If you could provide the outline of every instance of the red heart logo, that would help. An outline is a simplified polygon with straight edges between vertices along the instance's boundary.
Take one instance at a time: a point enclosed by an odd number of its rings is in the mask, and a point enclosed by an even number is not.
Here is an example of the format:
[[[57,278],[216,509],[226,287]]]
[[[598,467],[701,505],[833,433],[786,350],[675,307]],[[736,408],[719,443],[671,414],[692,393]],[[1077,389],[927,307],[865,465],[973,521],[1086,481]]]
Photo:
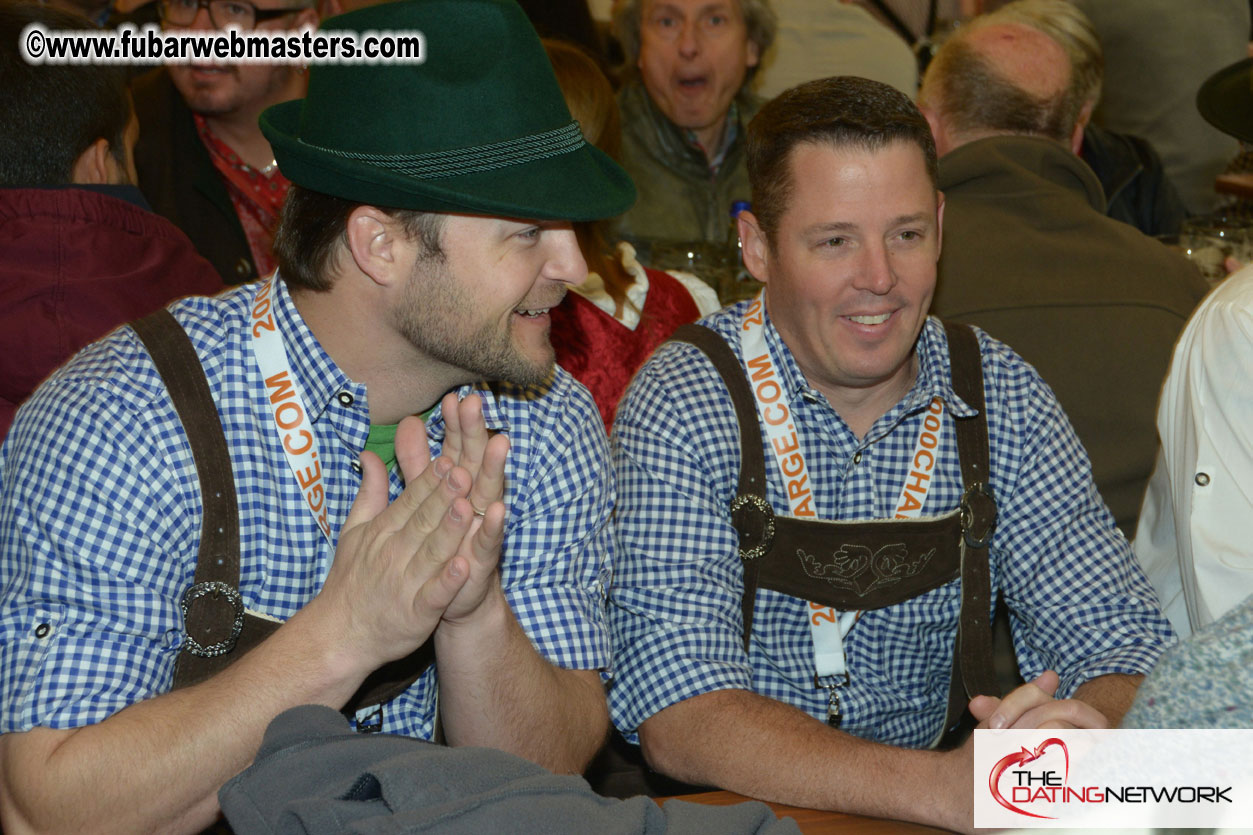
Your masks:
[[[990,774],[989,787],[993,797],[1004,808],[1025,816],[1046,819],[1056,819],[1051,816],[1042,815],[1020,809],[1004,798],[999,789],[999,780],[1003,773],[1012,766],[1027,764],[1041,757],[1047,748],[1055,745],[1060,746],[1065,758],[1065,774],[1063,785],[1068,782],[1069,756],[1066,744],[1060,738],[1048,738],[1042,742],[1033,750],[1023,747],[1020,751],[1008,755],[997,762]]]

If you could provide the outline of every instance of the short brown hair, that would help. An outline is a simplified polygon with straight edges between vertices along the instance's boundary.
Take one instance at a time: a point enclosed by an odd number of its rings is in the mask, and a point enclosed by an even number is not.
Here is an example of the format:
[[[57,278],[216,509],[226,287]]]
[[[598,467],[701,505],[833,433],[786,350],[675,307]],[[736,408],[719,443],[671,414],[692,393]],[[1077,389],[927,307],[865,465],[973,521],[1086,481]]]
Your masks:
[[[112,157],[123,167],[127,157],[125,133],[134,108],[127,87],[126,67],[119,65],[29,64],[19,52],[20,35],[28,25],[39,24],[48,29],[72,31],[98,29],[85,18],[62,9],[33,4],[0,2],[0,115],[0,186],[55,186],[72,184],[74,166],[81,155],[99,139],[107,140]]]
[[[917,108],[904,94],[886,84],[858,77],[842,76],[807,82],[787,90],[765,105],[748,126],[746,145],[747,169],[752,191],[753,211],[768,241],[772,244],[792,189],[790,163],[793,148],[802,143],[819,143],[877,151],[894,142],[909,142],[917,145],[922,152],[928,175],[934,187],[938,177],[936,148],[929,125]]]
[[[363,204],[315,191],[292,184],[284,201],[272,248],[280,273],[289,288],[325,292],[332,288],[331,272],[341,244],[346,244],[346,231],[348,219],[352,212]],[[378,207],[402,224],[407,235],[420,241],[426,258],[443,260],[443,251],[440,243],[444,215],[413,210]]]

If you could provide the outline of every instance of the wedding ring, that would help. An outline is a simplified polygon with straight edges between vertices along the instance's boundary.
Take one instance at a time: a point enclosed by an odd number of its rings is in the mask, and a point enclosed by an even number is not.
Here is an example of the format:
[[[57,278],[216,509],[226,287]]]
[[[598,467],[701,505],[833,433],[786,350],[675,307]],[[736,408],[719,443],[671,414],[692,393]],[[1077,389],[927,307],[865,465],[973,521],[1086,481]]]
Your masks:
[[[485,517],[486,511],[478,508],[471,503],[472,510],[475,515],[479,517]]]

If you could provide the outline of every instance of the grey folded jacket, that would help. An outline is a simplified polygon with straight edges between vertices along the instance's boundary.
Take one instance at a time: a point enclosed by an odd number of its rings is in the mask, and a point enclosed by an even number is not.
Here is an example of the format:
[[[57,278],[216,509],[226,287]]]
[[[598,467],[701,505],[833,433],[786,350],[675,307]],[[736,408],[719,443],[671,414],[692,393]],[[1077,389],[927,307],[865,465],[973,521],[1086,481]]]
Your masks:
[[[487,748],[449,748],[406,737],[353,733],[342,715],[324,706],[307,705],[282,712],[270,725],[253,765],[225,784],[218,794],[224,814],[236,835],[376,835],[426,832],[473,835],[489,832],[616,835],[630,833],[771,833],[799,833],[792,819],[777,820],[767,805],[754,802],[719,808],[673,800],[660,807],[646,796],[620,800],[598,796],[580,777],[555,775],[519,757]]]

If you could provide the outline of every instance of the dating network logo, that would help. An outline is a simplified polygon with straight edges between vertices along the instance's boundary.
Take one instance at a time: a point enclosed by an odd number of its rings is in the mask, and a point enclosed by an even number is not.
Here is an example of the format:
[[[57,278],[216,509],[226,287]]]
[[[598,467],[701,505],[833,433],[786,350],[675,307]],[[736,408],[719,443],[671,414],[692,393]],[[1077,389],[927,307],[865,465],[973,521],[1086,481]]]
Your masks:
[[[1216,756],[1215,751],[1246,750],[1253,746],[1253,729],[1204,731],[1084,729],[975,730],[974,824],[981,828],[1019,828],[1050,827],[1062,824],[1097,828],[1151,825],[1224,827],[1253,820],[1253,761]]]
[[[989,775],[989,789],[994,800],[1001,806],[1017,814],[1032,818],[1054,820],[1056,816],[1043,813],[1046,806],[1050,812],[1057,804],[1184,804],[1231,803],[1231,787],[1183,785],[1137,785],[1125,786],[1097,785],[1069,786],[1071,758],[1065,741],[1056,736],[1042,740],[1034,749],[1025,746],[997,760]],[[1049,749],[1059,749],[1056,754]]]
[[[1089,802],[1089,787],[1079,791],[1069,788],[1070,755],[1065,742],[1058,737],[1049,737],[1032,749],[1025,747],[1000,759],[994,766],[989,775],[989,788],[994,799],[1003,807],[1020,815],[1043,819],[1056,819],[1054,815],[1041,814],[1021,808],[1014,804],[1048,803],[1076,801]],[[1049,749],[1060,748],[1062,768],[1059,775],[1055,755],[1046,761],[1052,768],[1025,768],[1041,759]],[[1002,779],[1009,771],[1009,779],[1005,780],[1011,796],[1007,799],[1002,789]],[[1095,802],[1101,802],[1104,798],[1090,798]]]

